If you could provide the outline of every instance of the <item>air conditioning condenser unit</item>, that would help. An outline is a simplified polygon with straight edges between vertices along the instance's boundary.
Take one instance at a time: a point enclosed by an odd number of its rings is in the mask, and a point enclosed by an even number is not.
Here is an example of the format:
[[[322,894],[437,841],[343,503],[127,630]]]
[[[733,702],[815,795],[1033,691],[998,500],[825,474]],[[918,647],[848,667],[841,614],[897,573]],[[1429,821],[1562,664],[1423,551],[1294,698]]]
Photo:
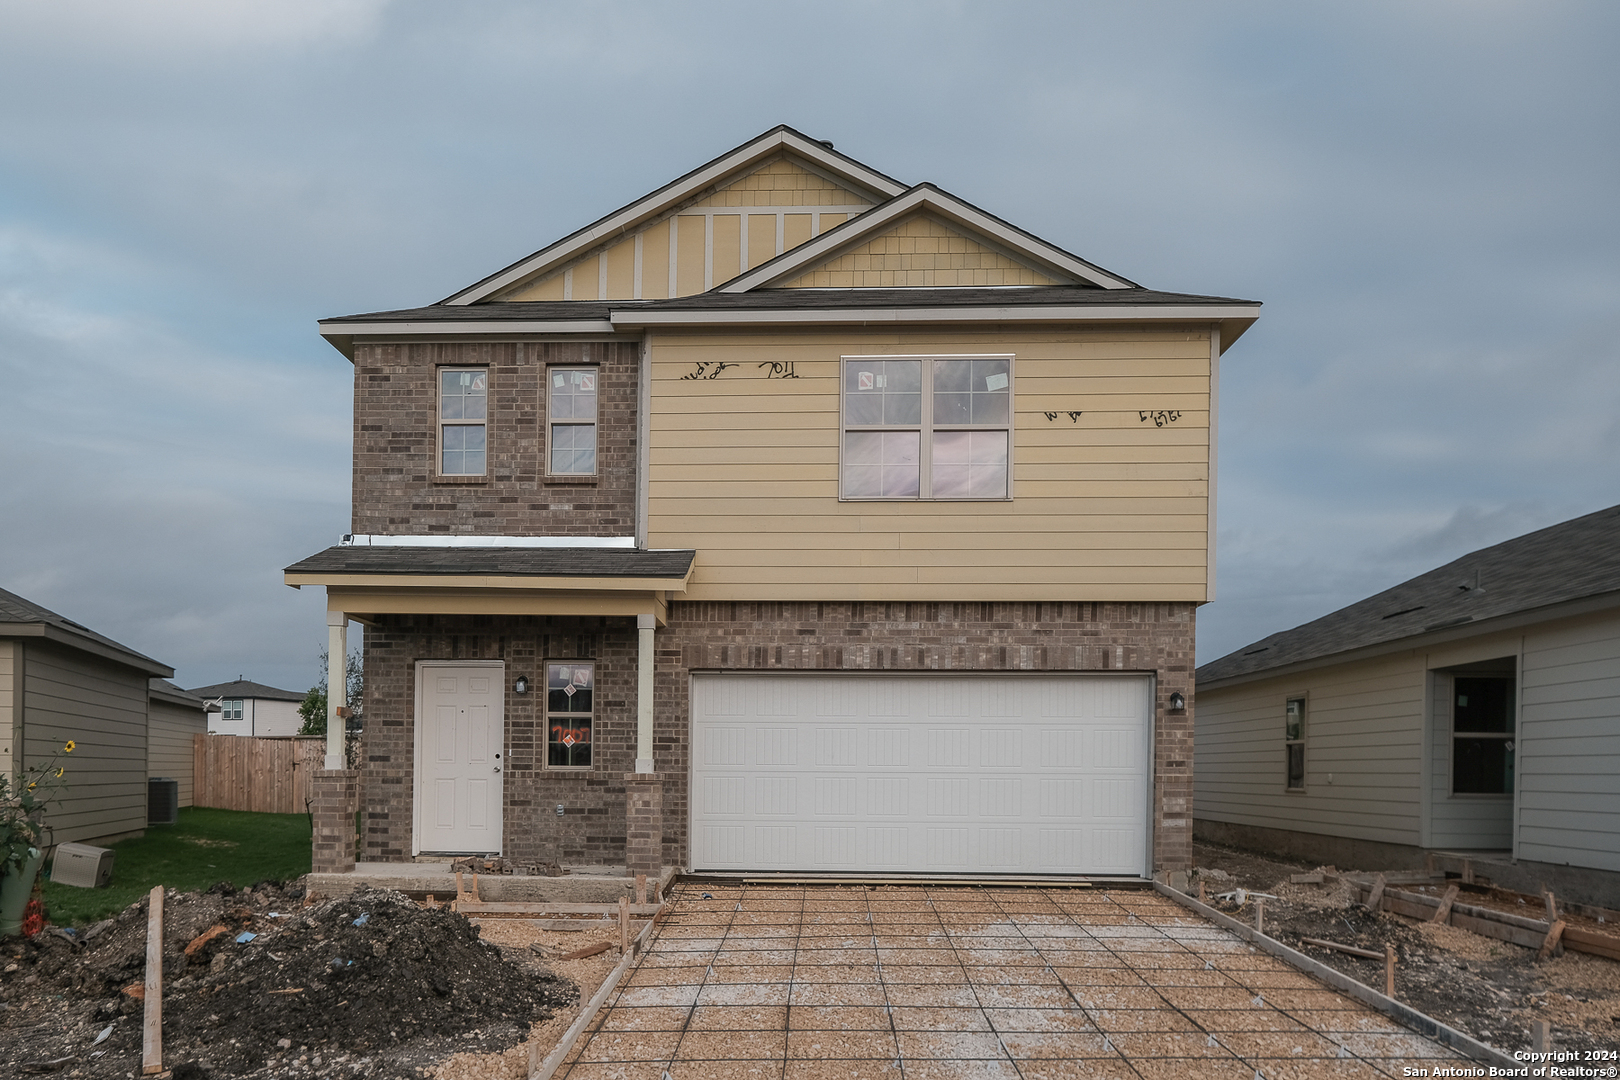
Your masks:
[[[51,872],[51,881],[61,884],[82,887],[99,888],[110,884],[113,868],[114,854],[113,850],[76,843],[64,843],[57,846]]]

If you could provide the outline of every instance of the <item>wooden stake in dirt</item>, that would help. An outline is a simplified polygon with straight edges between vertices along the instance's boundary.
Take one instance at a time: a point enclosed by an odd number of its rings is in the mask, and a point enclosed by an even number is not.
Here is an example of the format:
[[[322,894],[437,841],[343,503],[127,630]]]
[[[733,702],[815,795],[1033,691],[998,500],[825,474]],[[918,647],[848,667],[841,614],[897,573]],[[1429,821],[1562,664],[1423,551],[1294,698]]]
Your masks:
[[[1448,886],[1442,897],[1438,908],[1431,921],[1436,924],[1448,924],[1452,906],[1459,892],[1459,886],[1454,883]]]
[[[1383,897],[1386,886],[1385,876],[1381,872],[1376,878],[1367,902],[1368,908],[1376,913],[1381,909]]]
[[[164,898],[164,887],[160,885],[152,889],[149,898],[149,914],[145,973],[142,1072],[146,1075],[154,1075],[162,1072],[162,1018],[161,1014]]]
[[[1201,878],[1198,883],[1198,899],[1200,903],[1207,903],[1207,895],[1206,882]]]
[[[1385,959],[1385,953],[1342,944],[1328,940],[1303,937],[1300,939],[1306,944],[1312,945],[1370,959]]]
[[[1396,955],[1394,945],[1386,942],[1385,951],[1385,995],[1393,1000],[1395,996],[1395,973]]]
[[[647,875],[644,873],[637,873],[635,880],[636,905],[644,905],[647,901]]]
[[[1474,874],[1472,864],[1470,860],[1464,860],[1462,866],[1461,879],[1464,884],[1474,884]]]
[[[1553,891],[1543,888],[1542,893],[1546,909],[1547,919],[1550,925],[1558,919],[1555,899]]]
[[[1552,922],[1547,935],[1538,952],[1538,959],[1545,959],[1550,955],[1562,953],[1561,938],[1567,926],[1566,922],[1562,920]]]
[[[1550,1022],[1545,1020],[1532,1021],[1531,1035],[1533,1052],[1546,1053],[1551,1050]]]
[[[619,904],[620,950],[622,955],[628,952],[630,932],[629,897],[620,897]]]
[[[1264,923],[1265,903],[1264,898],[1257,898],[1255,910],[1255,925],[1257,933],[1264,935]]]
[[[1435,854],[1431,852],[1426,854],[1425,859],[1425,871],[1428,875],[1433,876],[1435,872],[1436,864]]]

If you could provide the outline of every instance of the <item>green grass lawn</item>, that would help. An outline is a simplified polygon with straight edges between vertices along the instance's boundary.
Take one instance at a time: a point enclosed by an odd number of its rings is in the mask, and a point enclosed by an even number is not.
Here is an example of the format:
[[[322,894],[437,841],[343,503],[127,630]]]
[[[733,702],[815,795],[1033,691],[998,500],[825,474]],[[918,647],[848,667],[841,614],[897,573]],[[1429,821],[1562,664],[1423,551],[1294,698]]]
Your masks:
[[[176,826],[149,826],[144,837],[113,844],[115,854],[111,886],[97,890],[44,882],[44,900],[51,922],[60,926],[84,926],[117,913],[159,885],[174,891],[199,891],[225,880],[241,888],[268,879],[279,880],[295,878],[311,870],[311,830],[308,815],[256,813],[199,808],[181,808]]]

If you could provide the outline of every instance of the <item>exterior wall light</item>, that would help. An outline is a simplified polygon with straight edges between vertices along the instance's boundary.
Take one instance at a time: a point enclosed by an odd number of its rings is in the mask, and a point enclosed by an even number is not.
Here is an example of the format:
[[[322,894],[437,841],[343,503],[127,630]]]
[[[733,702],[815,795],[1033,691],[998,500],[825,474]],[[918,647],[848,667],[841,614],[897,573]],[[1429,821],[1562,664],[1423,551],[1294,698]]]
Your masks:
[[[526,675],[520,675],[516,680],[513,687],[514,692],[519,695],[526,694],[529,690],[529,683]]]
[[[1179,692],[1173,692],[1169,698],[1169,711],[1174,712],[1180,712],[1185,711],[1186,703],[1184,695]]]

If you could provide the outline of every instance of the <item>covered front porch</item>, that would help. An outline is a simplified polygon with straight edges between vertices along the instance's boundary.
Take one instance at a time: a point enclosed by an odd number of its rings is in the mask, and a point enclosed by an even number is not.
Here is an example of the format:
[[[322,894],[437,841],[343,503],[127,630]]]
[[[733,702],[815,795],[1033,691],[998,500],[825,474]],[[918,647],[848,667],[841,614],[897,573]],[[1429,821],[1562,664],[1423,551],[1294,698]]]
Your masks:
[[[344,656],[350,620],[365,625],[366,722],[357,769],[345,769],[338,702],[330,704],[325,767],[315,778],[315,872],[352,875],[357,865],[398,867],[463,855],[500,855],[524,867],[564,866],[619,883],[639,872],[656,879],[664,867],[662,786],[653,740],[654,639],[666,618],[669,599],[685,590],[695,553],[601,546],[560,546],[340,545],[286,569],[287,584],[327,589],[329,656]],[[348,807],[362,807],[358,845]]]

